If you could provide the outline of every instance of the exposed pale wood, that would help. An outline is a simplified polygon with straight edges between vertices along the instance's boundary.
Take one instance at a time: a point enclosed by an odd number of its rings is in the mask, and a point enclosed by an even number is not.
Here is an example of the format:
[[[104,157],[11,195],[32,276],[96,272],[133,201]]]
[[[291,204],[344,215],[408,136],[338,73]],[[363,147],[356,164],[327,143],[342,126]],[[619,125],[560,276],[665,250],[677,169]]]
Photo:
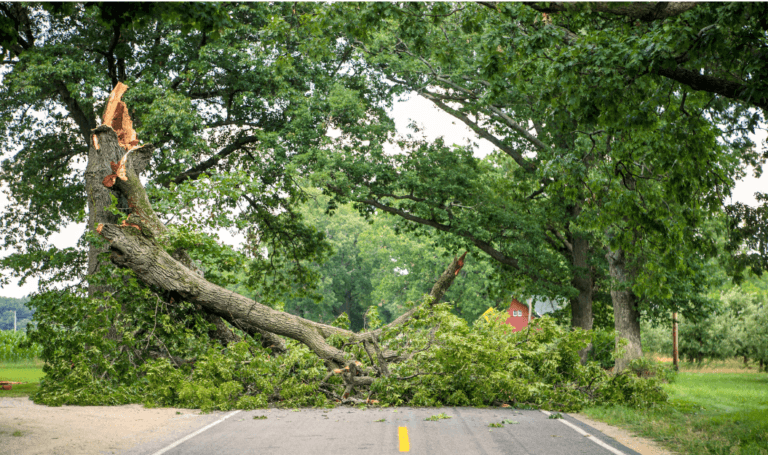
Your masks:
[[[139,144],[135,130],[133,128],[133,124],[125,104],[121,99],[123,95],[129,87],[121,82],[118,82],[109,97],[104,112],[102,120],[102,124],[110,126],[116,133],[118,137],[118,142],[120,146],[127,150],[137,147]],[[98,140],[94,136],[94,144],[95,148],[99,148]]]

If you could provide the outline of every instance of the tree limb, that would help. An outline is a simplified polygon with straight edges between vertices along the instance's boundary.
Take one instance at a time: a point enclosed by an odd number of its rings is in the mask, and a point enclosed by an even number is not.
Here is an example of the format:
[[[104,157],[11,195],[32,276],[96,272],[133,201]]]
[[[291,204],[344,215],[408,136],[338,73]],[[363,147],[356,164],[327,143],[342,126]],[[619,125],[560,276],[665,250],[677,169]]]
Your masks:
[[[468,233],[458,233],[449,226],[411,214],[403,210],[386,205],[374,199],[360,198],[355,201],[368,204],[391,214],[397,215],[405,219],[424,225],[429,226],[441,231],[453,233],[469,240],[480,249],[488,254],[499,262],[519,270],[519,265],[518,260],[508,257],[494,248],[488,243],[475,237]]]
[[[215,155],[203,162],[181,173],[173,179],[174,183],[179,184],[187,180],[194,180],[206,171],[215,166],[223,159],[246,145],[258,142],[259,138],[255,136],[245,136],[237,139],[232,143],[222,149]],[[163,186],[169,186],[170,181]]]
[[[755,99],[751,99],[751,94],[747,97],[748,88],[745,84],[707,75],[703,75],[698,72],[680,67],[668,68],[658,66],[653,69],[653,72],[660,75],[687,85],[695,90],[704,91],[721,95],[732,99],[739,100],[753,104],[768,113],[768,97],[764,97]]]
[[[564,12],[576,12],[588,10],[622,16],[644,22],[651,22],[677,16],[698,6],[699,2],[633,2],[621,3],[599,2],[570,3],[562,2],[552,2],[550,3],[524,3],[529,7],[540,12],[550,14]]]

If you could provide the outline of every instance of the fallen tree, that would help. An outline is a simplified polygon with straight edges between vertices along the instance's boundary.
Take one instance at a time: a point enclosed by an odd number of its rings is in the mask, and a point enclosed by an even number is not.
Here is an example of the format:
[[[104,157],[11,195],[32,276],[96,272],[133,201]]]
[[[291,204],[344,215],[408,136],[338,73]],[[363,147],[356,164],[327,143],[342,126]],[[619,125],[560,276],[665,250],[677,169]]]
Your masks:
[[[272,405],[324,405],[330,402],[430,405],[520,405],[573,410],[585,404],[604,401],[643,404],[666,399],[657,383],[628,375],[611,376],[595,362],[582,365],[577,352],[593,340],[590,331],[565,331],[546,319],[527,331],[514,334],[500,320],[480,321],[472,327],[451,313],[449,305],[440,302],[465,262],[466,253],[449,264],[423,301],[389,324],[358,333],[349,330],[343,318],[329,326],[278,310],[208,281],[155,212],[137,171],[146,165],[153,149],[150,145],[139,146],[131,127],[117,87],[108,105],[105,123],[93,130],[92,163],[103,163],[100,184],[108,190],[113,204],[105,209],[114,216],[93,227],[95,247],[106,252],[112,264],[92,277],[106,293],[77,294],[77,290],[47,292],[37,296],[34,303],[41,317],[30,338],[43,344],[46,376],[34,400],[48,404],[115,404],[139,401],[151,405],[197,406],[207,409],[254,408]]]
[[[126,201],[127,207],[120,224],[100,223],[95,227],[96,232],[108,241],[111,261],[119,267],[132,270],[144,284],[178,299],[195,304],[206,313],[223,319],[247,334],[259,333],[272,351],[281,352],[285,350],[284,342],[275,335],[284,336],[302,343],[327,364],[332,371],[342,376],[345,386],[344,398],[348,397],[353,386],[370,385],[373,381],[372,374],[385,377],[389,372],[386,364],[400,357],[379,349],[378,340],[382,331],[403,324],[416,314],[417,307],[401,316],[384,328],[360,334],[341,328],[315,322],[274,309],[209,282],[193,266],[186,252],[175,250],[173,256],[164,248],[163,241],[169,231],[155,213],[136,170],[146,163],[146,155],[152,151],[152,146],[140,147],[124,104],[120,99],[127,87],[119,82],[111,95],[104,114],[105,123],[93,130],[95,151],[105,157],[121,155],[119,162],[110,161],[112,173],[104,176],[101,184],[113,192],[117,199]],[[463,264],[466,253],[459,259],[455,259],[436,282],[430,294],[429,305],[439,302],[454,280]],[[329,337],[339,337],[352,344],[361,343],[371,359],[375,359],[373,371],[361,370],[362,362],[328,342]]]

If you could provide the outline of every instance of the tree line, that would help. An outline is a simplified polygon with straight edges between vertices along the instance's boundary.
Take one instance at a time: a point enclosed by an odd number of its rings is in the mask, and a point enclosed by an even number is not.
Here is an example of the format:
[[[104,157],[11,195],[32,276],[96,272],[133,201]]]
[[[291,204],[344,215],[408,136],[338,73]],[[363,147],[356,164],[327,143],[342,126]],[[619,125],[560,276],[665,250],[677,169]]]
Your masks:
[[[28,297],[17,299],[19,298],[0,297],[0,330],[14,330],[14,311],[16,318],[16,329],[24,331],[34,315],[34,310],[27,307],[26,305],[29,301]]]
[[[768,286],[765,279],[760,280],[753,277],[740,286],[723,286],[716,290],[712,296],[718,303],[712,312],[699,319],[681,319],[679,326],[679,356],[690,362],[696,362],[700,364],[706,360],[722,360],[736,357],[746,365],[754,364],[763,372],[768,361],[768,331],[766,331],[768,315]],[[650,352],[668,354],[672,352],[671,325],[666,321],[655,326],[648,324],[644,325],[644,333],[647,339],[642,346]]]

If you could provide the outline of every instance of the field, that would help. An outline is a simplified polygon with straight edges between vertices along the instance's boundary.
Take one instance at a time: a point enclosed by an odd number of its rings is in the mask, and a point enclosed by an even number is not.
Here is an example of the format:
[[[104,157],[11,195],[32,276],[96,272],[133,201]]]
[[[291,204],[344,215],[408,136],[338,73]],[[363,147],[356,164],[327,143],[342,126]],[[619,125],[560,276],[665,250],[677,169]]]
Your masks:
[[[757,373],[759,369],[757,363],[753,362],[745,365],[742,359],[733,358],[724,360],[709,360],[705,361],[700,364],[693,362],[685,362],[681,361],[679,365],[681,372],[698,373]],[[654,356],[656,360],[671,367],[672,365],[672,358]]]
[[[594,419],[625,428],[641,436],[655,439],[671,450],[683,454],[721,454],[768,455],[768,373],[758,373],[734,359],[722,362],[712,362],[701,365],[681,364],[681,371],[675,383],[664,385],[670,396],[669,404],[649,409],[633,409],[621,406],[586,408],[583,413]]]
[[[40,379],[44,376],[42,370],[43,362],[36,360],[25,360],[27,361],[7,362],[0,363],[0,381],[26,382],[28,384],[20,384],[14,385],[10,391],[0,389],[0,398],[5,397],[14,397],[27,396],[34,392],[38,389]]]

